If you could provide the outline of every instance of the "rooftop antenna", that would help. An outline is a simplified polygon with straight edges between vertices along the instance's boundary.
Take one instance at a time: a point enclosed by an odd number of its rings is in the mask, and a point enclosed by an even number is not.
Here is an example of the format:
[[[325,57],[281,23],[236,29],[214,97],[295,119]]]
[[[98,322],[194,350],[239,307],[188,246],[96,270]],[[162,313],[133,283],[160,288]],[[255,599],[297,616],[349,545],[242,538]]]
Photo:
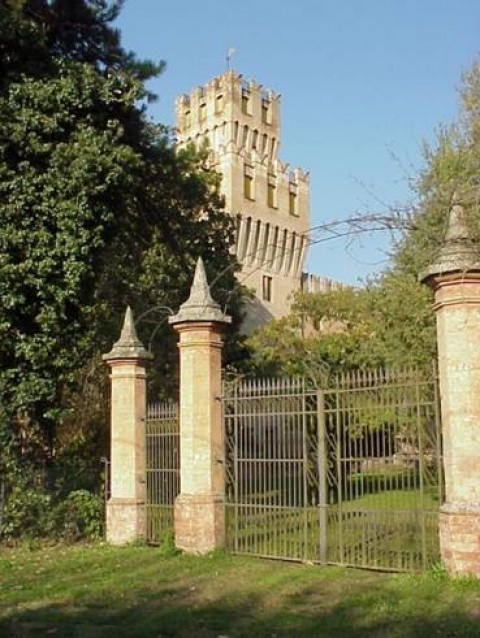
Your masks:
[[[231,67],[231,60],[236,51],[235,48],[229,48],[227,52],[226,59],[225,57],[226,63],[226,71],[229,71]]]

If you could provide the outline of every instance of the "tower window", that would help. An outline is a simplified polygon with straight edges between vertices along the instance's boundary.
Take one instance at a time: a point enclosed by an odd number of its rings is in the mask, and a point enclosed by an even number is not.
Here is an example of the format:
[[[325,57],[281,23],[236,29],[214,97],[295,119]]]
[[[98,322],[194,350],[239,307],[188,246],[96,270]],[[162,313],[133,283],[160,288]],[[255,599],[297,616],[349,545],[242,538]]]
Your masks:
[[[188,109],[185,113],[185,125],[187,128],[191,126],[191,111],[189,110]]]
[[[299,215],[298,210],[297,194],[294,191],[290,190],[289,193],[289,211],[290,215],[297,216]]]
[[[245,174],[244,177],[244,197],[247,199],[253,200],[254,199],[253,194],[253,180],[252,176]]]
[[[276,155],[276,138],[272,138],[271,140],[269,156],[271,162]]]
[[[251,113],[250,94],[248,90],[242,88],[241,107],[242,113],[250,115]]]
[[[272,123],[271,122],[271,104],[269,100],[263,99],[262,100],[262,122],[268,124]]]
[[[254,198],[254,179],[253,170],[251,166],[245,163],[244,168],[244,196],[246,199],[253,200]]]
[[[246,124],[243,128],[242,142],[242,146],[246,148],[247,144],[249,129],[247,125]]]
[[[263,276],[262,281],[262,299],[265,301],[271,301],[272,299],[272,277],[268,276]]]
[[[206,103],[201,103],[199,106],[199,117],[200,121],[204,121],[206,119],[207,115],[207,110]]]
[[[268,153],[268,135],[266,134],[263,135],[262,150],[262,154],[265,155]]]
[[[221,113],[223,109],[224,103],[224,101],[223,94],[218,94],[220,95],[217,95],[215,103],[215,113]]]
[[[272,174],[268,174],[267,193],[267,205],[271,208],[277,208],[277,189],[276,176]]]
[[[267,203],[270,208],[276,208],[276,188],[274,184],[269,183],[268,185],[267,196]]]

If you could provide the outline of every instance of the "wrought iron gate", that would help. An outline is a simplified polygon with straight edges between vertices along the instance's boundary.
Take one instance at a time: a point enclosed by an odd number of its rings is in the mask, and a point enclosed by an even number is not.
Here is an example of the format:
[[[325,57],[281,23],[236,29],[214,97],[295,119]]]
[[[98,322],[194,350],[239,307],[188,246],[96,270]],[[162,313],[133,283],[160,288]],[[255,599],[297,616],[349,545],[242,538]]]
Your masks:
[[[147,542],[158,544],[164,539],[166,533],[173,531],[173,509],[174,501],[180,490],[180,451],[178,403],[158,403],[147,406],[146,433],[146,532]]]
[[[305,380],[286,379],[249,381],[225,386],[224,413],[226,437],[226,490],[227,544],[231,551],[261,556],[402,571],[422,569],[438,560],[438,509],[443,498],[439,412],[436,379],[415,369],[356,372],[335,378],[323,391]]]

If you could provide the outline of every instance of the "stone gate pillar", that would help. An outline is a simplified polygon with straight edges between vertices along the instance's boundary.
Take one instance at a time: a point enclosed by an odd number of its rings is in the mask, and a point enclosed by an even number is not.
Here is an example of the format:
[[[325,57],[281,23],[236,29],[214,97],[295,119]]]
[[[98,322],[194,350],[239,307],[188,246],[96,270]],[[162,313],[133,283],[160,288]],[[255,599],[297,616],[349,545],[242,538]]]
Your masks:
[[[422,276],[422,280],[435,290],[435,309],[436,313],[442,420],[446,501],[440,511],[440,542],[442,559],[449,572],[459,574],[473,574],[480,577],[480,258],[479,247],[471,238],[465,221],[463,207],[456,201],[450,211],[448,229],[437,259]]]
[[[123,327],[120,338],[114,345],[110,353],[102,356],[111,368],[111,470],[110,474],[111,480],[110,498],[107,503],[106,520],[106,541],[116,544],[123,544],[145,537],[145,428],[146,406],[146,363],[152,357],[139,340],[136,333],[131,309],[127,308]]]
[[[225,324],[230,322],[231,318],[223,314],[219,306],[211,297],[203,263],[199,258],[189,299],[181,307],[177,315],[168,320],[179,334],[180,366],[180,405],[181,491],[175,502],[174,518],[175,522],[175,541],[178,548],[191,553],[205,553],[224,545],[225,527],[224,494],[225,489],[223,428],[221,410],[221,366],[222,332]]]

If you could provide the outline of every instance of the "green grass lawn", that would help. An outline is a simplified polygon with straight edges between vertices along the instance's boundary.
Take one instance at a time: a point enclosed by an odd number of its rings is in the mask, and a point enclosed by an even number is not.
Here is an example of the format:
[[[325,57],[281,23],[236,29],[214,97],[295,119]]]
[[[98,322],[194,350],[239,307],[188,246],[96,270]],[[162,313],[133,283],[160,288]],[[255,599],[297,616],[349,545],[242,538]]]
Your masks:
[[[102,545],[36,549],[0,550],[0,636],[18,638],[51,636],[68,638],[213,637],[342,637],[361,636],[367,638],[480,637],[480,580],[450,580],[440,571],[417,576],[386,574],[333,567],[325,568],[221,554],[203,557],[181,555],[169,556],[159,548],[140,547],[114,548]]]

